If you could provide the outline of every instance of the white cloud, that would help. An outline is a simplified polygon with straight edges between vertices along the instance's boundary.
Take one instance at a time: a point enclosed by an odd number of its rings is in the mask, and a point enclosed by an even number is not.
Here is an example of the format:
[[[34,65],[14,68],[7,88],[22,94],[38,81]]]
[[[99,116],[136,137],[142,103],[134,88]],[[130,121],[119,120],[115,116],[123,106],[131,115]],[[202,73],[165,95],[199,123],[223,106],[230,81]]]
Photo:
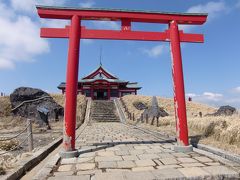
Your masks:
[[[205,4],[201,4],[194,6],[191,7],[185,12],[190,13],[208,13],[208,17],[207,22],[211,21],[215,18],[219,16],[224,12],[226,12],[228,8],[227,8],[226,4],[222,1],[214,2],[215,1],[211,1]],[[180,29],[184,30],[185,31],[189,31],[195,26],[189,25],[180,25]]]
[[[96,3],[94,1],[90,0],[87,1],[79,3],[79,6],[85,8],[89,8],[93,7]]]
[[[237,87],[232,90],[232,92],[236,93],[240,93],[240,86]]]
[[[39,34],[40,28],[40,24],[38,21],[34,21],[28,16],[19,13],[14,10],[11,6],[4,3],[0,1],[0,10],[4,8],[8,9],[7,17],[1,10],[0,15],[0,30],[0,69],[12,69],[15,67],[15,63],[22,61],[28,62],[32,62],[35,56],[49,51],[49,46],[46,40],[40,38]]]
[[[31,13],[36,11],[36,8],[35,7],[37,4],[42,5],[46,5],[50,6],[53,5],[57,6],[64,5],[65,1],[66,0],[11,0],[11,5],[14,10],[24,12]]]
[[[92,22],[95,28],[96,27],[98,29],[103,29],[116,30],[120,29],[120,24],[116,23],[118,22],[112,21],[92,21]]]
[[[67,25],[70,25],[70,21],[69,20],[55,19],[40,19],[40,21],[42,25],[42,27],[57,28],[63,28]]]
[[[147,48],[143,49],[142,50],[143,53],[148,55],[149,57],[154,58],[158,57],[164,53],[166,46],[164,45],[159,45],[155,46],[150,49],[145,49]]]

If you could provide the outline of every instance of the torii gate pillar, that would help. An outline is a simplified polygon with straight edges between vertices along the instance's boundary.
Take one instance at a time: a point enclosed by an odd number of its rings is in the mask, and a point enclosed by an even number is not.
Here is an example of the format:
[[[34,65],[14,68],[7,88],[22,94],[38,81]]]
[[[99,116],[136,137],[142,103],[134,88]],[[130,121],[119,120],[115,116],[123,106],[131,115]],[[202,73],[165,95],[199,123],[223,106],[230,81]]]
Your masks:
[[[75,138],[76,118],[77,96],[78,74],[79,59],[80,37],[80,30],[81,32],[80,20],[79,16],[75,15],[74,15],[71,20],[70,32],[69,37],[69,43],[68,58],[67,67],[66,88],[65,113],[64,118],[64,132],[63,140],[64,152],[61,153],[61,156],[72,157],[76,157],[78,153],[75,149]]]
[[[176,133],[178,145],[174,147],[176,151],[188,151],[192,149],[192,146],[189,146],[187,121],[185,97],[184,82],[181,52],[180,39],[178,26],[177,22],[173,20],[174,21],[171,21],[169,25],[170,35],[170,43],[172,62],[172,76],[173,80],[174,100],[175,113],[176,125]]]

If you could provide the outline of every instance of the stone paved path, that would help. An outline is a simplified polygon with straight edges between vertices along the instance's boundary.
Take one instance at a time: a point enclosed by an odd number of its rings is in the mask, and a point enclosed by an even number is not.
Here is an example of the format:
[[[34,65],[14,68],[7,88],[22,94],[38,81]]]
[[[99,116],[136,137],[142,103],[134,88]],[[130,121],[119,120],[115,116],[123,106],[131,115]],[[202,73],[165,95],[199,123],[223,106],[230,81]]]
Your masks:
[[[196,152],[186,153],[177,153],[171,150],[171,148],[175,143],[160,137],[160,138],[144,132],[136,128],[119,123],[92,123],[85,128],[81,135],[77,138],[76,145],[80,151],[80,155],[78,158],[62,159],[57,169],[53,173],[49,180],[61,179],[96,180],[122,180],[124,179],[135,180],[172,179],[192,179],[190,178],[200,179],[209,178],[222,179],[223,177],[231,179],[239,179],[239,172],[235,171],[215,160],[197,153]]]

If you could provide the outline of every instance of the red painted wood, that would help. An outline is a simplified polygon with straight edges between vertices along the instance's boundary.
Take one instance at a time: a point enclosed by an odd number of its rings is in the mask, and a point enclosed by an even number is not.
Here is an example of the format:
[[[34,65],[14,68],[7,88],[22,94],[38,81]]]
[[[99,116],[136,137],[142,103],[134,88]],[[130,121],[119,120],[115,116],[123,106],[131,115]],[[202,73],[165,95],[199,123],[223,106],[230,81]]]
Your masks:
[[[171,40],[170,44],[171,48],[172,64],[172,71],[174,86],[173,84],[174,90],[174,96],[175,112],[176,122],[177,140],[179,145],[184,146],[189,146],[188,135],[187,119],[186,112],[185,93],[184,86],[183,70],[182,65],[181,49],[180,44],[180,38],[179,34],[178,25],[175,20],[170,23],[170,36]]]
[[[90,10],[92,9],[84,10],[60,9],[54,7],[50,8],[38,7],[37,8],[38,13],[41,18],[60,19],[70,19],[74,15],[78,15],[83,20],[111,20],[116,21],[124,19],[128,19],[132,22],[137,22],[158,23],[163,23],[167,24],[171,21],[174,20],[178,22],[178,24],[187,24],[200,25],[206,22],[207,16],[206,14],[202,15],[195,14],[167,13],[161,13],[133,12],[125,12],[113,10]]]
[[[98,39],[119,40],[129,40],[150,41],[170,41],[169,29],[164,32],[154,32],[134,31],[127,31],[107,30],[97,30],[87,29],[84,27],[82,27],[81,32],[81,39]],[[41,37],[50,38],[68,38],[68,28],[41,28]],[[180,41],[183,42],[189,42],[202,43],[204,42],[204,38],[202,34],[187,34],[182,32],[184,31],[180,31]],[[97,74],[99,69],[97,71],[90,75],[84,78],[89,78]],[[111,76],[105,72],[102,72],[107,76]]]
[[[78,16],[73,16],[71,22],[71,28],[69,42],[69,48],[68,57],[67,68],[66,89],[65,111],[64,116],[64,125],[65,123],[64,129],[65,127],[64,133],[63,144],[65,151],[71,151],[75,150],[75,139],[76,117],[76,110],[78,83],[78,73],[79,57],[80,35],[80,20]]]

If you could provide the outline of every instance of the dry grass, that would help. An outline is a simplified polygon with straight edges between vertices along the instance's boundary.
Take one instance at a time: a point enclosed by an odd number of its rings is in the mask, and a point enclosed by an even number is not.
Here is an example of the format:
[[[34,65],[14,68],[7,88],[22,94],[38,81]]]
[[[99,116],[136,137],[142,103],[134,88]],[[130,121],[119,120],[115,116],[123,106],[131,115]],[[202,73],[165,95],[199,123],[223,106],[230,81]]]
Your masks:
[[[200,135],[201,139],[200,138],[200,143],[201,143],[213,146],[235,153],[240,154],[240,115],[236,114],[232,116],[205,117],[200,118],[195,116],[201,111],[205,116],[205,114],[212,113],[216,111],[216,109],[205,105],[193,102],[188,102],[187,105],[188,125],[189,129],[189,136],[193,136]],[[139,125],[141,126],[150,129],[161,131],[171,135],[176,135],[175,127],[174,108],[173,104],[173,100],[165,98],[158,97],[158,102],[159,106],[164,108],[171,116],[161,118],[159,122],[160,126],[156,128],[156,121],[154,122],[154,126],[143,124]],[[151,97],[143,96],[137,96],[129,95],[123,97],[123,100],[130,112],[135,113],[139,118],[142,112],[138,110],[131,104],[136,101],[140,101],[145,103],[149,106],[151,102]],[[135,122],[129,121],[132,125]]]
[[[77,116],[79,117],[78,120],[78,125],[80,125],[83,121],[85,117],[85,112],[87,104],[87,100],[85,96],[83,95],[78,95],[77,98]],[[59,94],[51,94],[51,95],[56,102],[63,107],[65,107],[65,95]]]
[[[3,96],[5,97],[0,97],[0,117],[3,116],[9,116],[11,113],[11,106],[10,97],[8,96]]]
[[[133,103],[138,101],[142,102],[148,106],[148,108],[151,104],[152,97],[151,96],[133,95],[127,95],[121,98],[129,109],[129,111],[134,113],[137,118],[139,118],[143,112],[145,110],[137,110],[133,105]],[[193,117],[198,116],[199,112],[202,112],[203,116],[209,113],[212,113],[216,111],[216,108],[211,107],[209,106],[194,102],[186,102],[187,109],[187,113],[189,117]],[[157,98],[159,107],[162,107],[168,114],[173,116],[174,114],[174,104],[173,99],[158,97]]]

